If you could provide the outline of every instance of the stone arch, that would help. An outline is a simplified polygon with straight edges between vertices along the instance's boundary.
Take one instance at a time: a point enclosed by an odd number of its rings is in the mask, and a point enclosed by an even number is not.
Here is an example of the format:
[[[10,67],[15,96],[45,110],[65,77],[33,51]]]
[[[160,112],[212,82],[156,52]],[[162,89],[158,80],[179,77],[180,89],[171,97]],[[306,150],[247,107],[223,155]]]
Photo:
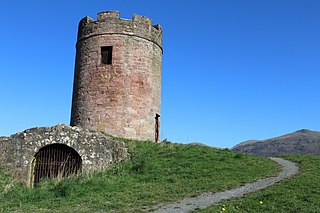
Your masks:
[[[19,180],[21,180],[29,186],[34,186],[34,167],[36,154],[53,144],[60,144],[72,150],[81,157],[81,172],[90,172],[102,170],[108,167],[110,164],[126,159],[128,156],[127,150],[124,143],[102,133],[98,132],[94,132],[77,127],[72,127],[62,124],[49,127],[40,127],[28,129],[18,133],[14,134],[9,137],[0,137],[0,164]]]
[[[57,143],[53,143],[55,144],[50,144],[40,148],[38,152],[34,156],[32,164],[32,178],[31,182],[35,187],[43,178],[61,178],[80,173],[82,169],[82,159],[78,152],[69,146],[63,144]]]

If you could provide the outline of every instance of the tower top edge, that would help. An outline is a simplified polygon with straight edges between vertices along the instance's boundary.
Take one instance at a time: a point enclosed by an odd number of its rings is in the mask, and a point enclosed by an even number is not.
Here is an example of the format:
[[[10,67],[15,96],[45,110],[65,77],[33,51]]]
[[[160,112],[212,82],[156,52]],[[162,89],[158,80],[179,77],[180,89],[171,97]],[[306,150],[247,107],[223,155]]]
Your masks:
[[[120,18],[120,11],[107,11],[105,12],[99,12],[97,15],[97,19],[95,20],[88,16],[84,17],[79,23],[78,34],[78,41],[95,35],[108,34],[124,34],[136,36],[148,39],[156,43],[160,46],[162,46],[162,27],[158,24],[152,26],[152,19],[138,14],[133,14],[132,19],[128,19]]]

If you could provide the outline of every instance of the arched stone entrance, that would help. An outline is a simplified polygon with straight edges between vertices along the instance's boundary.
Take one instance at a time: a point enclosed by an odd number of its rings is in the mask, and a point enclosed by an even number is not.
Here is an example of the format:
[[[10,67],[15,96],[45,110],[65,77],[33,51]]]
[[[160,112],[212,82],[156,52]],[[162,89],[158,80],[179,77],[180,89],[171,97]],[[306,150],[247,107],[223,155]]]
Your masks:
[[[39,151],[34,157],[33,166],[33,185],[35,186],[39,183],[41,179],[46,178],[66,177],[72,174],[76,174],[81,172],[82,166],[82,160],[79,154],[72,148],[66,145],[62,144],[53,144],[42,147]]]
[[[118,141],[102,133],[94,132],[76,127],[72,127],[62,124],[49,127],[39,127],[30,129],[14,134],[9,137],[0,137],[0,164],[8,171],[20,181],[22,181],[29,186],[33,186],[38,183],[41,178],[63,177],[73,173],[101,171],[108,167],[111,164],[128,158],[127,150],[125,145],[122,141]],[[53,164],[55,168],[49,169]],[[45,157],[50,155],[51,158]],[[49,174],[47,170],[51,171]],[[70,156],[69,158],[64,156]],[[47,164],[51,162],[52,164]]]

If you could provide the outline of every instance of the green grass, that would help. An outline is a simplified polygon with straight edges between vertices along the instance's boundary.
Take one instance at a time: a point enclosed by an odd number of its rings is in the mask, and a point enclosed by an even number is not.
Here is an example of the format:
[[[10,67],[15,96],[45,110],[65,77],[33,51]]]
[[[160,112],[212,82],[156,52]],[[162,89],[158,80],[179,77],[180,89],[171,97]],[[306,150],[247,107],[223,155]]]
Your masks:
[[[278,171],[278,166],[269,159],[236,153],[229,150],[221,150],[200,146],[163,143],[158,144],[150,142],[125,141],[132,159],[117,164],[105,171],[92,174],[84,174],[59,181],[55,180],[45,181],[37,188],[31,189],[14,182],[13,178],[0,171],[0,212],[35,212],[39,211],[54,212],[91,212],[106,211],[127,212],[138,211],[147,206],[151,206],[163,202],[174,201],[187,196],[195,196],[208,191],[218,191],[236,187],[246,182],[251,182],[260,178],[271,175]]]
[[[229,212],[264,213],[262,212],[291,213],[300,212],[307,213],[320,213],[320,156],[298,155],[290,155],[288,156],[283,156],[284,158],[298,163],[300,167],[300,172],[298,175],[259,192],[253,193],[243,198],[238,198],[234,200],[222,203],[221,205],[215,206],[205,210],[199,211],[200,212],[220,212],[223,207],[226,209],[222,212]],[[263,204],[259,204],[261,200]]]

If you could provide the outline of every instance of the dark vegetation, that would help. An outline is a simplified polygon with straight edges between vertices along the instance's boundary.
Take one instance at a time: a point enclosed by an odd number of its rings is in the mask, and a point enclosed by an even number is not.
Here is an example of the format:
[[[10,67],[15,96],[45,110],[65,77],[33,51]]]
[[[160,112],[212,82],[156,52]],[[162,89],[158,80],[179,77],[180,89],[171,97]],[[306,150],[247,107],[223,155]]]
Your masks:
[[[37,188],[28,188],[17,182],[2,169],[0,169],[0,212],[35,212],[39,211],[54,212],[96,212],[103,211],[129,212],[141,210],[159,203],[173,201],[189,196],[195,196],[208,191],[218,191],[236,187],[246,182],[251,182],[260,178],[274,174],[278,171],[278,166],[268,158],[257,157],[233,152],[227,149],[221,150],[200,146],[165,143],[158,144],[150,142],[128,141],[125,142],[131,155],[131,159],[114,165],[104,172],[98,172],[91,174],[83,174],[67,178],[63,180],[50,180],[42,181]]]

